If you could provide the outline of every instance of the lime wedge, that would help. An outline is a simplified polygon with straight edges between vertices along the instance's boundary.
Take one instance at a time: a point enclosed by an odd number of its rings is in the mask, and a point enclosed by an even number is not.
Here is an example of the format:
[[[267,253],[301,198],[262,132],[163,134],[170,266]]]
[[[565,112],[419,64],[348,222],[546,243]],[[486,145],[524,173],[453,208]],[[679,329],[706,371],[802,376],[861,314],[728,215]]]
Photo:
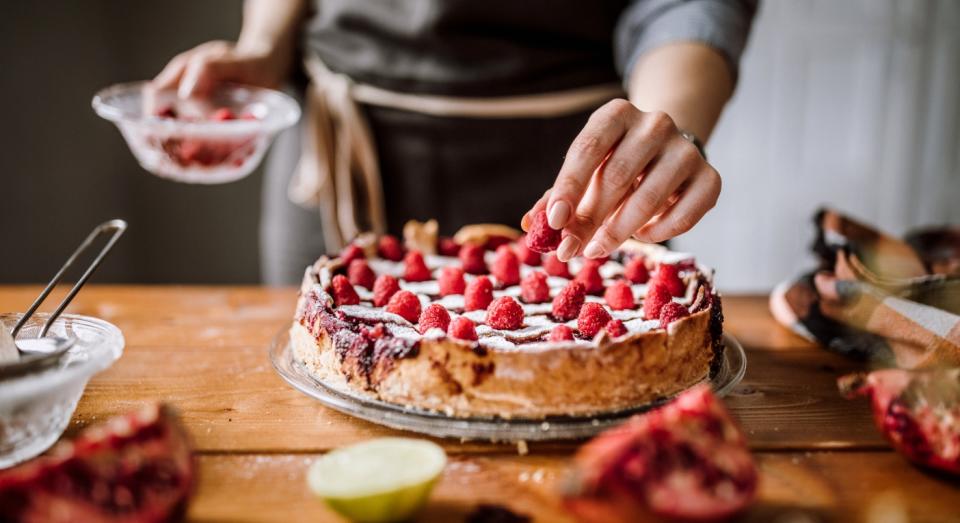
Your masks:
[[[446,455],[442,448],[430,441],[404,438],[379,438],[331,451],[315,461],[308,471],[307,482],[312,492],[325,500],[330,507],[350,520],[365,523],[382,523],[407,520],[422,507],[446,463]]]

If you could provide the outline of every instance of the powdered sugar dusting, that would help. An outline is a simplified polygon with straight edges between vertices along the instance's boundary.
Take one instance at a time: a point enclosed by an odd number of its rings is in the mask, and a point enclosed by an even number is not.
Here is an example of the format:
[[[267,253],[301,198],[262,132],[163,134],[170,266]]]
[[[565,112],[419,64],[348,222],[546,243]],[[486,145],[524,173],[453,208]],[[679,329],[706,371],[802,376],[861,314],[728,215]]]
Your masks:
[[[520,297],[522,287],[515,285],[493,290],[494,297],[510,296],[518,300],[524,312],[524,326],[515,330],[499,330],[486,325],[486,310],[463,312],[465,301],[463,295],[439,296],[439,283],[435,280],[420,282],[403,281],[404,263],[375,258],[367,261],[377,275],[388,274],[400,279],[400,287],[416,294],[423,308],[432,303],[438,303],[450,312],[453,319],[461,315],[475,322],[480,344],[491,349],[508,350],[529,350],[573,346],[596,346],[595,340],[579,340],[559,342],[545,342],[545,338],[554,327],[561,324],[577,330],[576,319],[560,324],[551,318],[552,302],[534,304],[524,303]],[[368,323],[383,322],[393,336],[407,340],[438,339],[447,338],[443,330],[434,328],[423,334],[419,333],[414,324],[397,315],[372,306],[373,291],[355,285],[361,304],[340,306],[338,310],[347,316]],[[659,321],[643,319],[642,302],[648,291],[648,284],[631,284],[630,288],[638,302],[634,310],[611,311],[602,296],[587,295],[586,302],[602,304],[612,317],[623,322],[628,332],[624,337],[659,329]],[[686,253],[675,253],[658,246],[642,246],[644,256],[653,263],[676,263],[693,261],[693,256]],[[598,268],[606,287],[623,278],[625,269],[619,261],[609,260]],[[689,306],[695,298],[698,287],[698,275],[692,272],[683,272],[687,287],[684,296],[672,298],[674,302]],[[435,278],[443,267],[460,266],[460,260],[455,257],[427,255],[424,260]],[[332,276],[329,267],[318,264],[314,273],[321,283],[314,289],[319,297],[327,299],[329,307],[333,305],[325,291]],[[547,281],[551,298],[555,297],[571,280],[549,275]],[[576,258],[569,263],[570,272],[575,275],[583,268],[584,258]],[[543,271],[543,267],[521,264],[521,277],[526,276],[535,271]],[[494,260],[495,252],[488,251],[483,254],[488,265]],[[697,267],[709,279],[712,275],[712,268]],[[478,276],[466,274],[465,279],[468,283]],[[487,275],[497,287],[501,287],[493,276]]]
[[[374,308],[358,305],[342,305],[337,309],[342,312],[347,316],[369,322],[380,322],[411,326],[413,325],[402,317],[380,308]]]

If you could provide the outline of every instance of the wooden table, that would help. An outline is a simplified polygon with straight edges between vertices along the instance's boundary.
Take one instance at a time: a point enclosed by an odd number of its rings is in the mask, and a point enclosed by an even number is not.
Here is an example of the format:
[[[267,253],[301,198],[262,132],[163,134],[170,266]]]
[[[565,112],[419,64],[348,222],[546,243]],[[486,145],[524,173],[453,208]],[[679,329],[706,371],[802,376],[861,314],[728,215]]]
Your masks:
[[[92,286],[85,288],[69,310],[106,319],[119,326],[126,338],[125,354],[112,368],[91,380],[67,434],[147,402],[162,400],[177,406],[195,443],[200,467],[199,488],[190,508],[190,519],[208,521],[341,521],[307,491],[303,474],[317,455],[341,445],[399,432],[347,417],[292,389],[276,375],[267,358],[267,346],[291,318],[296,290],[250,287]],[[800,339],[772,322],[763,297],[728,297],[724,299],[727,332],[741,340],[749,355],[746,377],[726,401],[743,426],[761,469],[760,499],[743,519],[749,521],[960,521],[960,483],[913,468],[887,446],[873,426],[867,402],[844,400],[836,391],[835,378],[860,366]],[[530,443],[528,455],[520,456],[515,446],[443,440],[451,460],[421,519],[425,521],[460,521],[481,502],[499,504],[542,521],[569,521],[555,496],[566,465],[578,443]],[[0,310],[23,310],[40,290],[34,286],[0,286]]]

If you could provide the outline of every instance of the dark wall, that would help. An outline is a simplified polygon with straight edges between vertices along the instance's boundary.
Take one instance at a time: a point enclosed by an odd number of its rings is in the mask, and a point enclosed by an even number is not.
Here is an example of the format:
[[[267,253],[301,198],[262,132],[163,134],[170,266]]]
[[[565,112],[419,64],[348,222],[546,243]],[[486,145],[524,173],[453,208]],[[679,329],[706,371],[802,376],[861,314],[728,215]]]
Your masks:
[[[131,226],[94,280],[102,282],[178,282],[187,283],[254,282],[258,280],[257,231],[261,177],[259,172],[239,182],[215,186],[183,185],[153,177],[138,166],[114,126],[94,115],[89,103],[96,90],[113,83],[153,77],[173,55],[209,39],[235,39],[241,23],[241,2],[172,0],[153,2],[55,0],[39,2],[3,2],[0,8],[0,98],[5,116],[0,133],[0,282],[39,282],[48,279],[93,226],[109,218],[123,217]]]

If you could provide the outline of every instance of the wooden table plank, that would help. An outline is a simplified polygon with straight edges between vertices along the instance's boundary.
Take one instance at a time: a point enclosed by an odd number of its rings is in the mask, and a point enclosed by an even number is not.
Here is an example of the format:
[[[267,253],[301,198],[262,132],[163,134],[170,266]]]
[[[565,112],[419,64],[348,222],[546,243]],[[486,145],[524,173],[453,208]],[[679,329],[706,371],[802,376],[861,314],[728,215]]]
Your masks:
[[[758,501],[741,520],[751,522],[790,521],[808,522],[829,521],[881,521],[942,522],[959,521],[960,482],[927,474],[909,465],[897,454],[890,452],[799,452],[795,453],[762,453],[757,456],[761,477]],[[308,492],[304,478],[306,470],[316,455],[284,455],[200,456],[201,476],[199,489],[190,511],[191,519],[199,521],[342,521]],[[536,517],[536,521],[562,522],[569,521],[557,497],[566,475],[567,457],[553,455],[501,456],[453,456],[419,521],[460,521],[480,503],[501,504],[516,512]]]

